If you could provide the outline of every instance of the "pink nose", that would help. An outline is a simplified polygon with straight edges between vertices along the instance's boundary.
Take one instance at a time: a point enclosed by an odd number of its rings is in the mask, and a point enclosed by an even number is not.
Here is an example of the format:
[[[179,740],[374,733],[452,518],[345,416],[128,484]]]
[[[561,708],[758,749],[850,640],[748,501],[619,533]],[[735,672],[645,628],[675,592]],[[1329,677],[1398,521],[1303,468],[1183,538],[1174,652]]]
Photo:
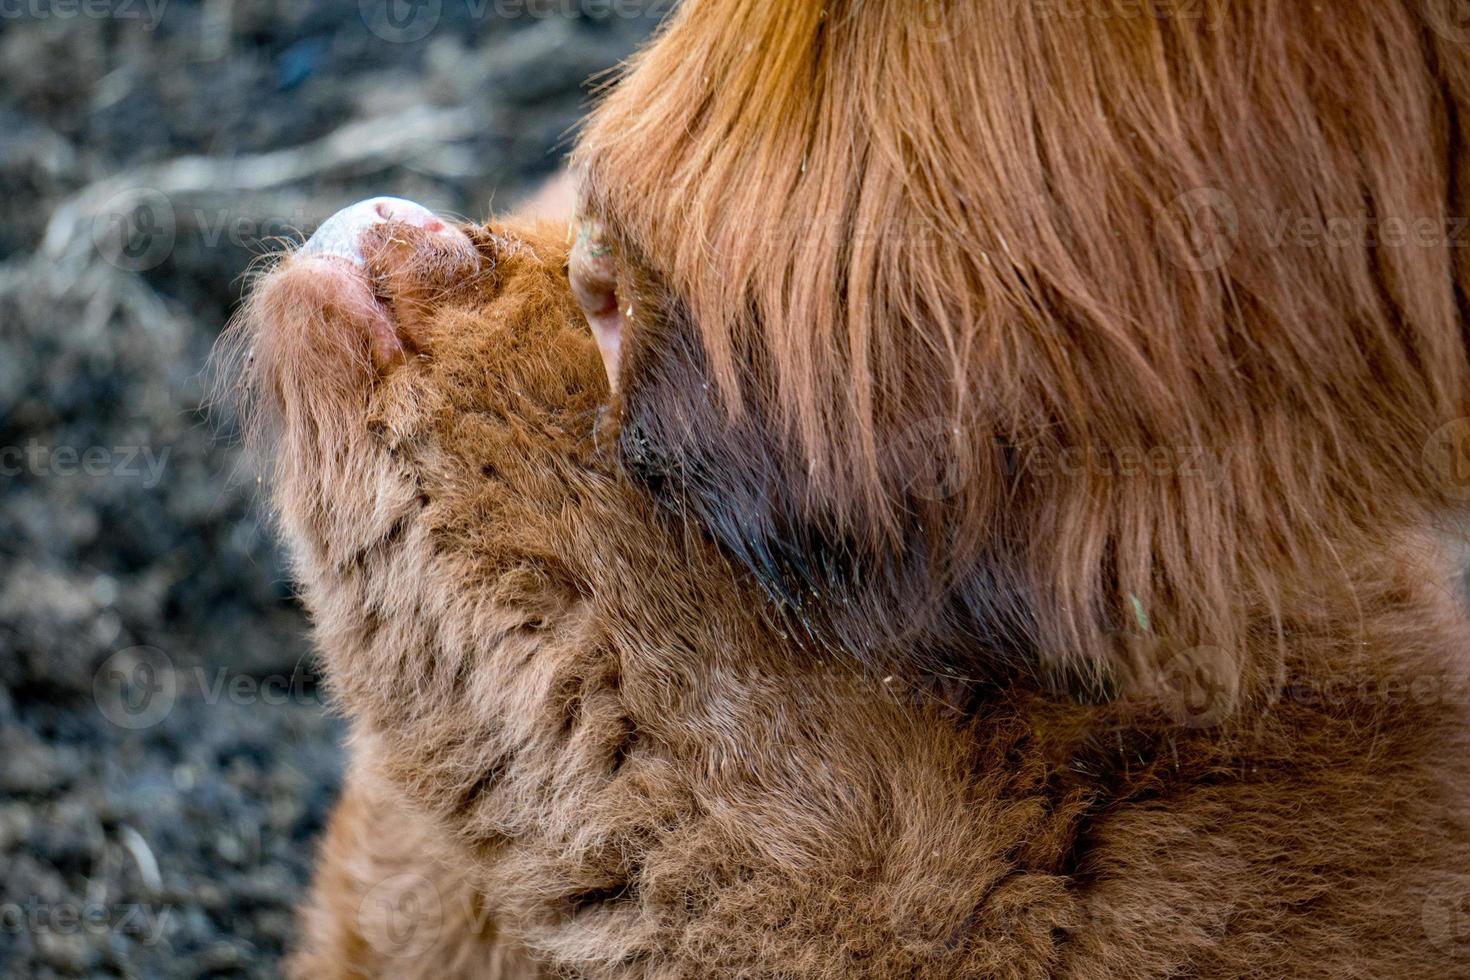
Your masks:
[[[402,223],[469,245],[468,236],[460,229],[448,224],[421,205],[401,198],[379,197],[358,202],[334,214],[321,225],[300,250],[300,255],[336,256],[361,265],[366,263],[359,244],[363,232],[374,226],[388,222]]]

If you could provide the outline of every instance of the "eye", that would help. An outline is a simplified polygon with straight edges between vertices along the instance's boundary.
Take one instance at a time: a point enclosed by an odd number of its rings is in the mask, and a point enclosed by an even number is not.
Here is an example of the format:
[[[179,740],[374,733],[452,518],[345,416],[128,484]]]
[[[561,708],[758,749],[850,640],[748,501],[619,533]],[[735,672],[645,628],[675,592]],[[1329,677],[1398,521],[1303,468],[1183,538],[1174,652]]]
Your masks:
[[[617,389],[619,359],[625,316],[618,292],[615,256],[600,222],[588,219],[576,222],[576,240],[571,253],[569,271],[572,291],[597,341],[612,388]]]

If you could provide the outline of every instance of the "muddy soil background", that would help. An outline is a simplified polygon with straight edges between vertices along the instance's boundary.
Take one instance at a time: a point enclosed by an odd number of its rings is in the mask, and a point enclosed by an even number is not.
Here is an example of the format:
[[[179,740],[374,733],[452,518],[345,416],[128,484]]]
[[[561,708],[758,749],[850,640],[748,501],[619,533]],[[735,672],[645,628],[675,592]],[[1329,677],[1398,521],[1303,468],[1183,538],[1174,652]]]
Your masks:
[[[259,257],[360,197],[391,193],[474,218],[523,194],[554,169],[590,99],[588,79],[610,69],[650,32],[666,9],[655,0],[275,0],[0,0],[0,977],[277,975],[312,864],[313,846],[339,787],[342,729],[318,683],[306,628],[228,414],[208,407],[207,355],[240,295],[242,273]]]

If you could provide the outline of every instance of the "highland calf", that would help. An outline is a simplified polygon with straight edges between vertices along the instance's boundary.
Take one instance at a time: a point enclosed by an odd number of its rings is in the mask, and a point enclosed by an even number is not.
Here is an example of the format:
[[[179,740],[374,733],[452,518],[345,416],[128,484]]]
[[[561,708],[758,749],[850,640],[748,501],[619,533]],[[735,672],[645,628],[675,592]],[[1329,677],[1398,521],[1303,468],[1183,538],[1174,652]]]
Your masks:
[[[296,971],[300,977],[1452,977],[1470,972],[1470,641],[1461,571],[1470,385],[1465,319],[1470,260],[1452,231],[1470,193],[1470,47],[1449,0],[1080,5],[954,0],[922,6],[837,0],[690,0],[603,101],[581,136],[579,235],[525,218],[455,228],[408,203],[380,199],[345,211],[257,282],[230,345],[333,689],[353,725],[353,771],[327,839]]]

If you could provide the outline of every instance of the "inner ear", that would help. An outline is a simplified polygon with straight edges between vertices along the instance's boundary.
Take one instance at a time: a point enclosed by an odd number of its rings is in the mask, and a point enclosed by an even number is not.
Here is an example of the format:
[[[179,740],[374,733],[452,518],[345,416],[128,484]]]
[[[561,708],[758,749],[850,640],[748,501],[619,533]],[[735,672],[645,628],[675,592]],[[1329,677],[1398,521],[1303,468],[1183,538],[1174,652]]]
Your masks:
[[[589,324],[599,347],[612,390],[617,392],[620,356],[626,316],[618,291],[616,267],[612,250],[606,240],[599,222],[587,220],[576,223],[576,240],[569,260],[569,274],[572,291]]]

